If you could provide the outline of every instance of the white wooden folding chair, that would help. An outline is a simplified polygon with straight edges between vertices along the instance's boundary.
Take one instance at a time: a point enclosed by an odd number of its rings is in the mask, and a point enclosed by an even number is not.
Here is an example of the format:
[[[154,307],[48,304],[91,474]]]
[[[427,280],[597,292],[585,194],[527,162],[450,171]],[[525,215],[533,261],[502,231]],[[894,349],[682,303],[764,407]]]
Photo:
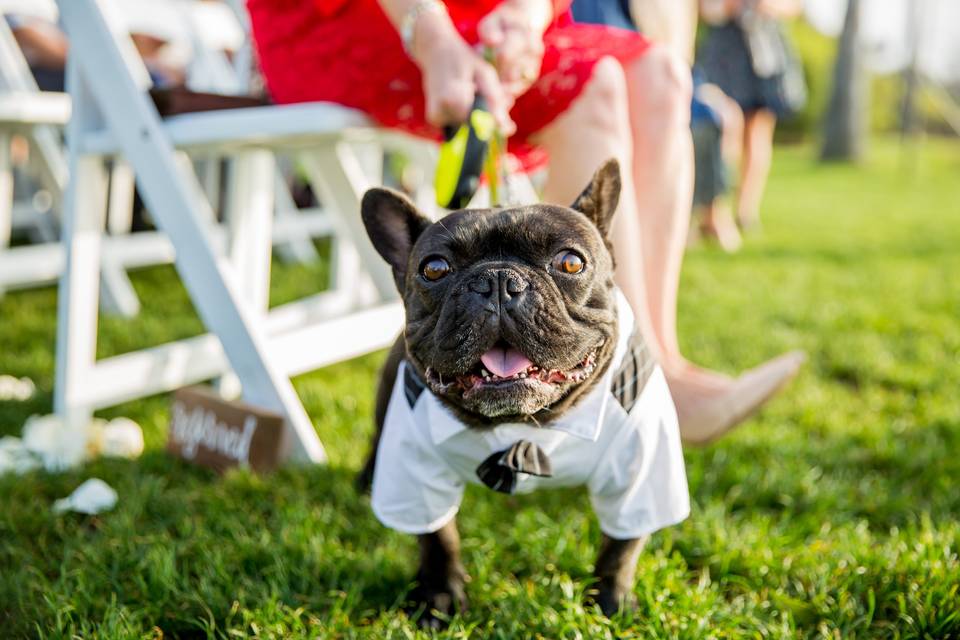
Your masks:
[[[187,88],[195,91],[229,95],[248,95],[251,89],[252,46],[245,7],[236,3],[191,3],[181,7],[182,32],[188,38],[192,52],[186,79]],[[324,213],[316,208],[300,210],[294,202],[287,179],[294,169],[288,158],[278,158],[275,182],[275,220],[294,230],[298,221],[308,222],[304,217]],[[305,224],[302,235],[276,244],[277,255],[285,261],[307,263],[317,261],[319,255],[312,241],[316,238],[308,233],[309,224]],[[219,162],[209,162],[205,168],[205,191],[210,194],[219,187]],[[233,61],[225,54],[229,50],[233,55]],[[232,177],[228,168],[227,179]]]
[[[0,295],[6,289],[45,284],[57,280],[62,262],[62,249],[56,241],[59,223],[57,219],[67,178],[67,165],[61,141],[61,132],[70,115],[70,99],[65,93],[40,92],[9,26],[2,18],[7,11],[24,11],[39,17],[48,17],[47,5],[39,0],[27,7],[17,0],[2,0],[0,4]],[[108,312],[131,316],[139,306],[121,263],[110,260],[103,273],[103,307]],[[32,172],[42,189],[15,200],[13,190],[13,173],[9,155],[12,135],[20,135],[29,142]],[[36,243],[23,247],[9,248],[12,231],[17,228],[31,231]],[[112,206],[116,209],[120,190],[115,190],[111,195]],[[51,4],[52,16],[56,15],[55,5]],[[113,184],[120,185],[116,174]]]
[[[180,115],[161,121],[145,90],[150,79],[122,29],[114,23],[109,0],[59,0],[60,16],[72,43],[67,78],[74,111],[67,131],[71,179],[65,197],[63,239],[67,257],[59,294],[55,410],[72,424],[87,420],[92,410],[219,376],[231,368],[239,378],[246,401],[282,413],[287,420],[289,453],[301,459],[319,462],[325,458],[322,445],[289,380],[290,376],[388,345],[400,328],[402,316],[391,275],[367,239],[359,215],[359,201],[369,182],[350,146],[353,141],[377,140],[380,136],[358,112],[326,104],[280,106]],[[100,273],[106,185],[103,159],[121,156],[133,167],[144,199],[176,253],[176,268],[209,334],[107,359],[96,360],[97,280]],[[330,219],[337,235],[334,291],[268,311],[266,305],[269,276],[275,156],[276,151],[295,153],[309,172],[314,187],[337,214]],[[177,157],[178,150],[230,155],[244,176],[236,185],[238,207],[230,222],[226,255],[218,253],[209,224],[211,213],[194,174]]]
[[[56,282],[62,272],[64,261],[63,248],[57,240],[63,191],[67,178],[67,163],[62,141],[62,129],[70,115],[70,99],[66,93],[40,92],[6,21],[0,20],[0,296],[4,290],[37,286]],[[101,308],[109,314],[133,317],[139,312],[139,300],[125,272],[132,268],[171,263],[174,258],[173,248],[164,234],[157,232],[131,233],[134,189],[134,176],[128,164],[120,157],[114,159],[110,171],[106,218],[107,235],[102,245]],[[282,253],[305,261],[316,258],[315,248],[303,234],[323,235],[329,233],[332,225],[319,217],[293,220],[285,218],[277,224],[275,237]],[[31,145],[31,176],[39,179],[42,191],[30,193],[14,202],[8,142],[11,135],[22,135]],[[0,0],[0,15],[8,13],[56,22],[59,10],[53,0]],[[8,248],[13,230],[26,231],[32,241],[30,245]],[[221,251],[227,244],[226,231],[217,229],[213,232],[216,245]],[[278,210],[295,209],[291,200],[284,209],[278,202]],[[288,192],[277,191],[278,199],[289,198]],[[183,31],[188,32],[189,20],[183,20]],[[183,8],[193,7],[194,3],[183,3]],[[232,12],[224,7],[229,19]]]

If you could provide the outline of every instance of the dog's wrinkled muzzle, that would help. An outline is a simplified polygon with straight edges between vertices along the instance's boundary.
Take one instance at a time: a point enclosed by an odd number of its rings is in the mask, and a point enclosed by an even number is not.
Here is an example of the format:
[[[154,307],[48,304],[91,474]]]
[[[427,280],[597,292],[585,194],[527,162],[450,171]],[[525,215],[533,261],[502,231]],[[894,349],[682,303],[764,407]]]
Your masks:
[[[514,492],[517,482],[517,474],[522,473],[542,477],[552,477],[552,469],[549,457],[534,443],[524,440],[520,440],[504,450],[492,454],[479,465],[476,472],[481,481],[490,488],[499,492],[510,494]]]

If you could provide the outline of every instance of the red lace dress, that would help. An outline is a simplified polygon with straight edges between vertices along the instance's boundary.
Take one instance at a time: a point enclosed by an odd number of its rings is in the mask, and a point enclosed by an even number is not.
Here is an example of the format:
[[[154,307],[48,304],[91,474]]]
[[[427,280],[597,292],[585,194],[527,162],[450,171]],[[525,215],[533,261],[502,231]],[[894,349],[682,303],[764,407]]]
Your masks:
[[[375,0],[248,0],[254,36],[268,89],[276,103],[330,101],[361,110],[382,125],[429,138],[439,138],[440,132],[426,123],[420,71],[404,52],[399,35]],[[590,78],[594,63],[606,55],[627,62],[645,53],[650,42],[634,32],[608,27],[573,23],[568,10],[570,0],[555,0],[558,15],[544,35],[545,53],[539,78],[529,90],[517,99],[511,114],[518,127],[510,142],[510,149],[528,169],[540,164],[546,159],[529,141],[530,137],[567,109]],[[471,45],[477,42],[476,25],[500,0],[445,0],[448,10],[458,30]]]

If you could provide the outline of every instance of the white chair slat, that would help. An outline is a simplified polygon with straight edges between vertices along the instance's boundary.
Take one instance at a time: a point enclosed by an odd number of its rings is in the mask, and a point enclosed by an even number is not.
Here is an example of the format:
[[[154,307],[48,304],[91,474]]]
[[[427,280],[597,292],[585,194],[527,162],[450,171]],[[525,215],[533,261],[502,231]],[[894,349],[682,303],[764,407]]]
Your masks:
[[[177,149],[230,151],[245,147],[295,148],[315,145],[342,137],[348,129],[370,128],[370,121],[362,112],[328,103],[309,103],[288,105],[242,108],[176,115],[166,118],[160,127],[173,146]],[[82,153],[108,155],[120,152],[122,145],[112,130],[105,129],[86,133],[81,144]]]

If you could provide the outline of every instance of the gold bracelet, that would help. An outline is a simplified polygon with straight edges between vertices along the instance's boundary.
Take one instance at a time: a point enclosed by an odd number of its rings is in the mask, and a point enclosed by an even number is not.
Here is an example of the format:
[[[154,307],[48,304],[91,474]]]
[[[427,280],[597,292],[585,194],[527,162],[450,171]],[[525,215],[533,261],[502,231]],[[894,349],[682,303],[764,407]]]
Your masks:
[[[413,54],[412,50],[416,24],[420,17],[425,13],[431,11],[438,11],[444,13],[448,13],[445,4],[439,0],[418,0],[405,14],[402,19],[399,31],[403,47],[407,54],[412,57]]]

